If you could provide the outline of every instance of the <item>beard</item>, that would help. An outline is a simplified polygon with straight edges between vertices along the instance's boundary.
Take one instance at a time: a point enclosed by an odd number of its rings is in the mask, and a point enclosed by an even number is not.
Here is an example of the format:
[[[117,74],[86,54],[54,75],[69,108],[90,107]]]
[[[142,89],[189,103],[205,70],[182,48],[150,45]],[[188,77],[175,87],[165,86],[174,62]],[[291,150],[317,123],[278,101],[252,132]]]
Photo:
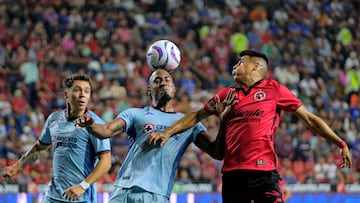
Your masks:
[[[167,93],[164,93],[159,99],[157,105],[157,107],[161,107],[166,105],[168,101],[169,101],[173,98]]]

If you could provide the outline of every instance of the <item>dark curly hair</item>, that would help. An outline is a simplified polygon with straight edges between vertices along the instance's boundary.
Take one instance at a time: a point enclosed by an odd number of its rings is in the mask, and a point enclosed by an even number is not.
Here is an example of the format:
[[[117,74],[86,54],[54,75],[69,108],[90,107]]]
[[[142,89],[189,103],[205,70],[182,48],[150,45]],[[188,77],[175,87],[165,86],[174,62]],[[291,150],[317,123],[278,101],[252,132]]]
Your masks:
[[[67,89],[72,87],[74,83],[74,81],[78,80],[85,81],[89,82],[91,88],[92,86],[92,82],[90,76],[86,74],[73,74],[68,77],[64,79],[62,83],[64,88]]]

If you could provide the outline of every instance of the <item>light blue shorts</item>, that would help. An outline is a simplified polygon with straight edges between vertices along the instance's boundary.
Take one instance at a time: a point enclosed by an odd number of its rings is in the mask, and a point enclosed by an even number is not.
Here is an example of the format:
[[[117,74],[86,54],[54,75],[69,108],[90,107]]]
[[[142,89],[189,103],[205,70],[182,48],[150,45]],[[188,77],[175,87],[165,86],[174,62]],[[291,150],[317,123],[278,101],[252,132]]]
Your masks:
[[[111,195],[110,199],[108,203],[169,203],[169,201],[168,197],[146,191],[139,187],[125,188],[114,186],[114,189]]]
[[[67,203],[71,202],[80,203],[88,203],[85,201],[63,201],[52,198],[48,196],[44,196],[44,199],[43,197],[42,203]]]

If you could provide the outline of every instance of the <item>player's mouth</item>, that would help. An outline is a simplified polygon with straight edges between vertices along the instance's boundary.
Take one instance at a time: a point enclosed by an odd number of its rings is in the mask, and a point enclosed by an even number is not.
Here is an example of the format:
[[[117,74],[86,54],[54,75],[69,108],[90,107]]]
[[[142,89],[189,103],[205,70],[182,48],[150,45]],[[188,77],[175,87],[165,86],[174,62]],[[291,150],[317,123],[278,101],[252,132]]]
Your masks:
[[[86,103],[85,101],[78,101],[79,106],[83,106],[87,104]]]

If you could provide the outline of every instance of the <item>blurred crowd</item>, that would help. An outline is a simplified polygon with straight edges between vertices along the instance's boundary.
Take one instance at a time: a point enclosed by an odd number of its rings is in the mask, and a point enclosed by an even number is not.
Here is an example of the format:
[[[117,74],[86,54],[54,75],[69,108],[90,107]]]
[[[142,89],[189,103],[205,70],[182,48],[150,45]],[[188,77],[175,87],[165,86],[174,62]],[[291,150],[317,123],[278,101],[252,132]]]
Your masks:
[[[352,169],[341,168],[341,159],[338,148],[307,129],[302,122],[289,113],[282,113],[282,123],[277,132],[275,145],[280,159],[279,169],[283,178],[288,184],[299,183],[330,183],[339,186],[350,183],[360,183],[360,19],[360,3],[356,0],[275,0],[271,1],[229,0],[71,0],[1,0],[0,8],[0,168],[11,164],[33,144],[40,134],[46,118],[50,113],[65,106],[61,82],[62,78],[72,73],[79,72],[90,74],[94,82],[92,100],[89,108],[94,111],[106,121],[110,121],[120,112],[127,108],[148,105],[150,100],[146,94],[147,78],[152,70],[145,63],[146,47],[155,40],[165,38],[172,40],[180,47],[182,55],[181,65],[173,74],[177,87],[176,110],[184,113],[200,108],[219,88],[232,85],[231,68],[237,61],[237,54],[244,49],[253,49],[264,52],[269,58],[271,70],[267,76],[288,86],[303,102],[308,109],[320,116],[345,140],[351,149],[354,165]],[[212,183],[216,189],[221,185],[221,161],[216,161],[193,145],[185,152],[175,180],[180,183]],[[46,151],[35,164],[27,166],[11,183],[17,183],[28,189],[37,184],[46,184],[50,179],[51,153]],[[112,139],[113,168],[101,179],[100,183],[112,183],[127,153],[129,141],[125,135]],[[202,122],[215,137],[219,125],[217,117],[211,117]]]

